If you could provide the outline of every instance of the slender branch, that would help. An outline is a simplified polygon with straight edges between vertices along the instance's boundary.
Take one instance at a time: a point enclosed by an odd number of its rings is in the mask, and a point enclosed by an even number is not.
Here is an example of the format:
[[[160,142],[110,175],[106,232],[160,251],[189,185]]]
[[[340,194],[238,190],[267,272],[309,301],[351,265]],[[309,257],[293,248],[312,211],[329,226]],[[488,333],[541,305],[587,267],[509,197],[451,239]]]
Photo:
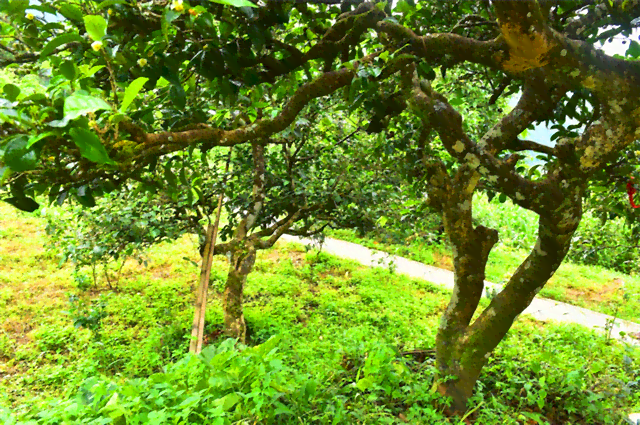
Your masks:
[[[498,99],[503,93],[508,86],[509,86],[512,81],[511,77],[506,77],[508,78],[503,79],[501,83],[499,85],[494,91],[488,102],[489,105],[494,105]]]
[[[543,153],[551,156],[555,156],[555,151],[553,147],[547,146],[533,141],[520,139],[514,139],[512,143],[507,146],[506,149],[516,151],[533,151]]]
[[[231,146],[258,139],[264,139],[283,130],[294,121],[298,114],[311,100],[328,95],[351,83],[360,65],[371,61],[376,55],[369,55],[356,63],[353,69],[343,68],[339,70],[325,73],[316,79],[299,87],[278,115],[271,119],[262,119],[234,130],[227,131],[219,128],[208,128],[177,132],[147,133],[132,123],[125,121],[121,122],[121,127],[131,134],[133,140],[139,143],[136,156],[132,159],[142,159],[150,154],[166,154],[199,142],[205,142],[209,147],[218,146]]]
[[[17,55],[12,59],[0,60],[0,68],[11,64],[18,64],[35,62],[39,60],[41,56],[39,53],[26,53]],[[71,42],[59,47],[52,52],[51,55],[54,55],[66,50],[80,46],[81,44],[77,42]]]

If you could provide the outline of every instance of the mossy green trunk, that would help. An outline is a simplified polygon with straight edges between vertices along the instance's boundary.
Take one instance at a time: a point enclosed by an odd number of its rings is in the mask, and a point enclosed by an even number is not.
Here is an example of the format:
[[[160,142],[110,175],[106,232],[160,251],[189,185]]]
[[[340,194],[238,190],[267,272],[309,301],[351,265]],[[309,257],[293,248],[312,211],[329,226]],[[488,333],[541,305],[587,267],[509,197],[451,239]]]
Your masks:
[[[243,293],[247,278],[252,269],[255,262],[256,253],[252,246],[246,249],[239,249],[232,253],[231,259],[223,296],[224,326],[224,333],[228,336],[238,339],[242,343],[246,343],[246,326],[243,311]]]
[[[449,227],[460,224],[458,220],[449,221],[445,215],[445,226],[457,237],[451,238],[454,243],[454,267],[455,273],[454,290],[448,306],[441,320],[436,339],[436,361],[441,377],[451,375],[456,376],[455,380],[441,383],[439,390],[443,394],[451,397],[453,401],[452,410],[463,413],[466,409],[466,402],[472,394],[475,383],[484,364],[484,353],[470,361],[469,356],[474,356],[474,350],[469,350],[465,343],[467,330],[481,298],[484,286],[486,262],[491,249],[498,240],[498,231],[481,226],[474,228],[470,226],[458,226],[455,230]],[[468,231],[465,236],[461,234],[465,227]]]
[[[247,274],[243,274],[231,268],[228,273],[227,279],[223,296],[224,326],[224,330],[225,334],[234,338],[238,338],[242,343],[246,342],[246,326],[243,311],[243,292],[247,277]]]
[[[440,376],[454,375],[456,379],[440,384],[439,392],[454,399],[451,408],[455,412],[465,412],[468,398],[472,395],[474,386],[490,354],[505,336],[519,314],[525,310],[545,284],[553,275],[566,255],[570,246],[571,236],[578,225],[563,229],[546,220],[540,219],[538,242],[529,255],[518,268],[502,291],[495,296],[488,307],[470,324],[471,319],[478,305],[483,289],[484,271],[490,248],[493,244],[493,237],[488,237],[487,229],[480,226],[473,231],[466,240],[476,242],[458,246],[454,253],[455,285],[450,303],[442,318],[436,340],[436,361]]]
[[[572,236],[580,221],[582,214],[580,188],[576,185],[575,192],[562,200],[556,209],[550,209],[546,217],[540,216],[537,242],[526,259],[518,268],[504,287],[492,300],[489,306],[472,322],[484,289],[485,270],[490,251],[498,240],[498,231],[481,226],[473,227],[471,207],[472,196],[471,191],[459,191],[451,193],[443,202],[443,222],[453,248],[455,282],[450,302],[442,317],[436,339],[436,362],[440,377],[455,376],[455,378],[439,385],[439,392],[453,399],[451,410],[458,413],[465,411],[467,402],[473,393],[473,389],[490,354],[504,338],[517,316],[528,307],[536,295],[553,275],[568,252]]]

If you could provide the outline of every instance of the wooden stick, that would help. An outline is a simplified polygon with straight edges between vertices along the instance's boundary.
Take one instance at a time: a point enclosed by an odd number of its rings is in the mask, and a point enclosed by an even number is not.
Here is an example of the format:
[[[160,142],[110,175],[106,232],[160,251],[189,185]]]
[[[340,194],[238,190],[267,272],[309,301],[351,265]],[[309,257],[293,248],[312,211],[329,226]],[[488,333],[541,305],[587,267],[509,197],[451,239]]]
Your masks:
[[[198,340],[200,333],[199,328],[204,319],[200,317],[206,308],[206,289],[209,271],[211,262],[208,260],[213,257],[212,252],[212,242],[214,226],[213,224],[209,223],[205,239],[205,244],[201,269],[199,285],[196,294],[196,299],[194,319],[192,330],[189,352],[191,353],[198,354]]]
[[[196,308],[192,330],[192,335],[189,352],[199,354],[202,350],[204,335],[206,309],[208,284],[210,279],[210,275],[221,215],[222,203],[224,196],[224,189],[219,195],[215,222],[213,225],[209,223],[205,240],[205,247],[203,255],[203,261],[201,269],[200,282],[197,293],[196,304]],[[232,150],[230,148],[225,167],[225,175],[223,181],[223,188],[226,183],[230,162]]]

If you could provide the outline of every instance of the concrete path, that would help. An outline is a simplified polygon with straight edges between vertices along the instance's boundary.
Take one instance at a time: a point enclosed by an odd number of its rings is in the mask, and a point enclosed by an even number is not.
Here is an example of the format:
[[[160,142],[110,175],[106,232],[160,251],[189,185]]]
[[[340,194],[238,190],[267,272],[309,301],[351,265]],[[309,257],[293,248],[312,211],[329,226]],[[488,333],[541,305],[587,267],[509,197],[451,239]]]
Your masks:
[[[380,266],[387,267],[393,262],[396,272],[412,277],[418,278],[452,289],[454,280],[453,272],[427,265],[401,257],[378,251],[372,250],[360,245],[330,238],[326,238],[321,250],[334,255],[354,260],[366,266]],[[554,320],[571,323],[577,323],[604,333],[607,328],[607,324],[613,322],[611,337],[625,341],[631,344],[640,346],[640,340],[626,335],[635,334],[640,336],[640,324],[613,318],[607,315],[576,306],[548,299],[536,297],[523,314],[529,314],[536,319],[541,321]],[[282,240],[301,243],[307,245],[315,243],[309,239],[299,238],[283,234]],[[502,286],[485,281],[485,288],[493,289],[500,291]]]

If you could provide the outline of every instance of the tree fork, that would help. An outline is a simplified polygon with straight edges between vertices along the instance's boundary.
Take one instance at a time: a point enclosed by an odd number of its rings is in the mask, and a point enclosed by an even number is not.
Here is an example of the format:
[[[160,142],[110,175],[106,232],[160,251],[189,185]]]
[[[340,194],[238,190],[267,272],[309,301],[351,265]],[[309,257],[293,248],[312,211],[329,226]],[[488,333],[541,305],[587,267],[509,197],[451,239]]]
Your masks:
[[[458,278],[458,272],[465,273],[464,262],[454,260],[456,276],[456,284],[449,307],[445,313],[437,336],[436,359],[440,376],[455,375],[455,380],[441,383],[439,389],[441,394],[453,397],[452,411],[456,413],[465,412],[467,401],[472,394],[474,386],[489,355],[504,338],[517,316],[525,310],[555,272],[568,252],[573,234],[577,228],[581,217],[581,198],[574,196],[581,188],[575,188],[574,193],[568,194],[560,209],[540,219],[538,241],[525,260],[514,273],[505,287],[470,326],[467,321],[469,311],[474,312],[479,301],[472,289],[466,291],[462,284],[464,280]],[[467,266],[467,280],[474,279],[475,288],[482,288],[479,277],[483,279],[490,246],[489,241],[479,245],[487,251],[473,247],[473,243],[468,245],[464,254],[454,252],[454,256],[476,256],[483,266],[480,274],[476,274]],[[477,264],[466,259],[466,264]],[[473,308],[466,304],[473,303]]]
[[[485,270],[490,251],[499,239],[497,230],[479,226],[473,229],[471,209],[472,192],[463,191],[458,193],[454,200],[448,199],[449,207],[444,209],[443,214],[445,229],[453,245],[455,281],[452,297],[442,317],[436,338],[436,363],[441,377],[452,375],[457,377],[453,381],[441,382],[438,389],[441,394],[451,397],[453,401],[452,410],[456,412],[465,412],[467,399],[472,395],[473,387],[481,370],[468,370],[461,362],[466,347],[466,332],[479,303],[484,288]],[[462,180],[465,185],[472,184],[472,175],[462,171],[455,177],[458,181]]]

